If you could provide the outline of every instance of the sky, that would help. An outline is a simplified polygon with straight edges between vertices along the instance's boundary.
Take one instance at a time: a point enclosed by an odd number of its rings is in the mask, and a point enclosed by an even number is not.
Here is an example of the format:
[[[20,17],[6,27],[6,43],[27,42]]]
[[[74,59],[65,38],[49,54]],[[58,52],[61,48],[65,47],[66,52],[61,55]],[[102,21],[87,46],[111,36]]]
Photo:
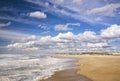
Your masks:
[[[11,53],[9,54],[16,53],[45,53],[43,52],[52,53],[65,53],[72,52],[76,53],[85,52],[120,52],[120,0],[0,0],[0,54],[5,53]]]

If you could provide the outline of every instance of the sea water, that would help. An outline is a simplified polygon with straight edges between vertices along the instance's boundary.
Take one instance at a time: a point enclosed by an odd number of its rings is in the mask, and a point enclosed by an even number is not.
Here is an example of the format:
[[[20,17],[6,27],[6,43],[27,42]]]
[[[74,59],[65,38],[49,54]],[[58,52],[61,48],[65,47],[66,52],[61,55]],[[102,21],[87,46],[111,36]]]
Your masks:
[[[53,75],[55,71],[57,71],[65,69],[66,66],[68,66],[68,63],[65,62],[72,60],[70,59],[66,59],[53,57],[48,55],[24,55],[26,54],[22,55],[14,54],[15,55],[11,54],[0,54],[0,81],[38,81],[42,79],[45,79]]]

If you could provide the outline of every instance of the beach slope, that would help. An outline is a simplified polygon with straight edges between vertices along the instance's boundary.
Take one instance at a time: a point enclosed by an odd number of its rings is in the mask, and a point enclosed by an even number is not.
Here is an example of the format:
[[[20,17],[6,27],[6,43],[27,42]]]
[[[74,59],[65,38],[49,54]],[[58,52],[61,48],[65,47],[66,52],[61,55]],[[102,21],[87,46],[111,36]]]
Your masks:
[[[43,81],[120,81],[120,56],[104,55],[59,55],[62,57],[67,58],[65,57],[70,58],[75,58],[79,61],[75,62],[77,63],[77,68],[68,69],[61,71],[56,72],[53,76],[45,80],[40,80]]]
[[[79,61],[79,67],[78,67],[79,69],[77,73],[80,74],[81,74],[93,80],[94,81],[120,81],[120,56],[79,56],[82,60]]]

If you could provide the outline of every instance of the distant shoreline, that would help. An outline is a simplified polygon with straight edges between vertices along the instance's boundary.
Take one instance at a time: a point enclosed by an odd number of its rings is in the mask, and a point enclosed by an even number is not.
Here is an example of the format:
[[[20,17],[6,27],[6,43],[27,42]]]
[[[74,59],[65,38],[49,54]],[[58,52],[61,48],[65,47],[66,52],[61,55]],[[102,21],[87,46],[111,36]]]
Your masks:
[[[99,56],[103,56],[101,55],[106,56],[120,56],[120,53],[103,53],[91,52],[84,52],[82,53],[56,53],[58,56],[61,55],[59,56],[64,55],[88,55]]]

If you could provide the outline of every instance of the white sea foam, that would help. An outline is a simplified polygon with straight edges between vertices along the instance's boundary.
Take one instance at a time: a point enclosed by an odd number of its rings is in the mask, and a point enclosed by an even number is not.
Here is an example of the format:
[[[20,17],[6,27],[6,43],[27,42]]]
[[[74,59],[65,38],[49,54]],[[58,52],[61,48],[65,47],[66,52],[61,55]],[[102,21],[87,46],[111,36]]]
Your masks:
[[[36,55],[32,56],[34,55],[9,55],[11,54],[3,55],[4,54],[0,55],[0,81],[37,81],[41,79],[45,79],[49,77],[55,73],[53,72],[64,69],[65,66],[67,66],[65,62],[70,60],[70,59],[54,58],[56,57],[47,56],[43,56],[39,55],[35,56]]]

